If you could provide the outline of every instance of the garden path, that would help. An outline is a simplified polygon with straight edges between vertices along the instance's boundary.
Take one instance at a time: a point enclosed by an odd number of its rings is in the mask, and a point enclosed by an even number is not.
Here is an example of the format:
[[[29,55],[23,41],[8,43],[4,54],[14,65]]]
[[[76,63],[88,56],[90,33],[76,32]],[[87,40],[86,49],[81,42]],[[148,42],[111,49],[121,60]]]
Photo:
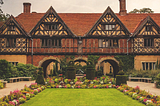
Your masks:
[[[34,81],[19,81],[21,82],[7,83],[6,88],[0,89],[0,98],[6,95],[10,94],[10,91],[13,91],[18,89],[19,90],[23,89],[25,84],[28,86],[32,83],[36,82]]]
[[[127,80],[127,85],[131,86],[129,87],[134,87],[139,86],[141,90],[144,90],[152,94],[159,95],[160,95],[160,89],[156,88],[154,83],[138,82],[128,81]]]

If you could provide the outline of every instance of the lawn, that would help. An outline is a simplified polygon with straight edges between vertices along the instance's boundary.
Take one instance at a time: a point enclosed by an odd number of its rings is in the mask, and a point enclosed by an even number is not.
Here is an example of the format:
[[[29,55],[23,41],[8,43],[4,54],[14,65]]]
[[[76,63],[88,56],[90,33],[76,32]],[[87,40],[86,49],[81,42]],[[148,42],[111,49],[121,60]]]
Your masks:
[[[125,95],[119,91],[115,89],[47,89],[45,90],[34,97],[30,100],[23,104],[21,105],[24,106],[144,106],[143,104],[138,102],[137,100],[133,100],[132,98]]]

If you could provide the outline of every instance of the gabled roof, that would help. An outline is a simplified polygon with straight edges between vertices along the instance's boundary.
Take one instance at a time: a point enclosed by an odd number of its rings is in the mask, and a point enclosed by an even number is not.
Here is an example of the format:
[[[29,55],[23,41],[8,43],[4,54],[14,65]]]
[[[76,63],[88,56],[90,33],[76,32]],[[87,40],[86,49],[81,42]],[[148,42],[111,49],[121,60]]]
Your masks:
[[[49,9],[39,21],[36,25],[31,31],[30,34],[32,34],[32,33],[41,23],[50,13],[54,14],[55,17],[58,18],[58,19],[61,23],[63,27],[64,25],[65,30],[67,30],[69,34],[69,35],[74,36],[74,35],[70,29],[69,28],[59,16],[53,8],[52,5]]]
[[[133,37],[139,33],[139,32],[144,26],[148,21],[151,22],[154,26],[154,28],[155,26],[158,31],[159,29],[159,27],[152,18],[148,15],[148,16],[141,21],[137,26],[134,31],[132,37],[133,35]]]
[[[79,36],[83,36],[89,32],[89,31],[94,25],[97,21],[102,15],[102,13],[58,13],[58,15],[70,29],[75,35]],[[159,27],[160,25],[160,13],[140,13],[142,14],[136,13],[128,13],[128,14],[124,16],[120,16],[119,13],[115,13],[115,14],[118,18],[125,26],[129,31],[131,33],[133,33],[138,26],[137,25],[149,15],[154,21]],[[45,13],[22,13],[15,18],[17,21],[27,33],[31,33],[30,32],[37,24],[42,18],[45,14]]]
[[[116,15],[112,10],[109,6],[97,21],[94,25],[89,31],[86,35],[87,36],[89,36],[91,32],[95,29],[96,25],[97,27],[98,25],[105,16],[109,13],[111,14],[120,25],[122,28],[123,26],[123,28],[126,32],[127,36],[128,35],[131,33],[129,31],[125,26]]]
[[[21,26],[16,20],[14,17],[14,16],[11,15],[7,20],[1,27],[1,29],[0,27],[1,31],[6,28],[7,27],[7,23],[8,25],[12,20],[13,22],[16,26],[21,32],[21,33],[27,37],[28,37],[27,33],[25,31]],[[2,33],[3,32],[1,32],[1,33]]]

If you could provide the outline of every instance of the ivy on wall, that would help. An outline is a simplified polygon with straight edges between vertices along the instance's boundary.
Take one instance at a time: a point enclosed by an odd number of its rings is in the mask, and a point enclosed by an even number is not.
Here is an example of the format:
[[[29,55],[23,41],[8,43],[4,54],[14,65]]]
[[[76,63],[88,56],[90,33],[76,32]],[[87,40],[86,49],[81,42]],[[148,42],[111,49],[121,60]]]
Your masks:
[[[130,69],[133,69],[134,67],[134,59],[135,55],[116,55],[115,58],[116,59],[120,62],[121,60],[122,64],[125,64],[122,66],[120,66],[123,71],[125,72]]]

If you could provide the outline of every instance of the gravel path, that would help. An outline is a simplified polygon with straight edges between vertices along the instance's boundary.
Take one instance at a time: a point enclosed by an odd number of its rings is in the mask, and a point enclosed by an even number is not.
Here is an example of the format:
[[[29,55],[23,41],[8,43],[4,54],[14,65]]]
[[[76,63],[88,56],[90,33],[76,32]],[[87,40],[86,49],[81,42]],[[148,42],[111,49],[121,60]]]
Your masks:
[[[141,89],[146,91],[152,94],[159,95],[160,95],[160,89],[156,88],[154,83],[151,83],[139,82],[127,81],[127,84],[132,87],[134,87],[139,86],[140,88]]]
[[[18,89],[19,90],[23,89],[25,84],[28,86],[32,83],[36,82],[34,81],[19,81],[21,82],[7,83],[6,88],[0,89],[0,98],[6,95],[10,94],[10,91],[13,91]]]

